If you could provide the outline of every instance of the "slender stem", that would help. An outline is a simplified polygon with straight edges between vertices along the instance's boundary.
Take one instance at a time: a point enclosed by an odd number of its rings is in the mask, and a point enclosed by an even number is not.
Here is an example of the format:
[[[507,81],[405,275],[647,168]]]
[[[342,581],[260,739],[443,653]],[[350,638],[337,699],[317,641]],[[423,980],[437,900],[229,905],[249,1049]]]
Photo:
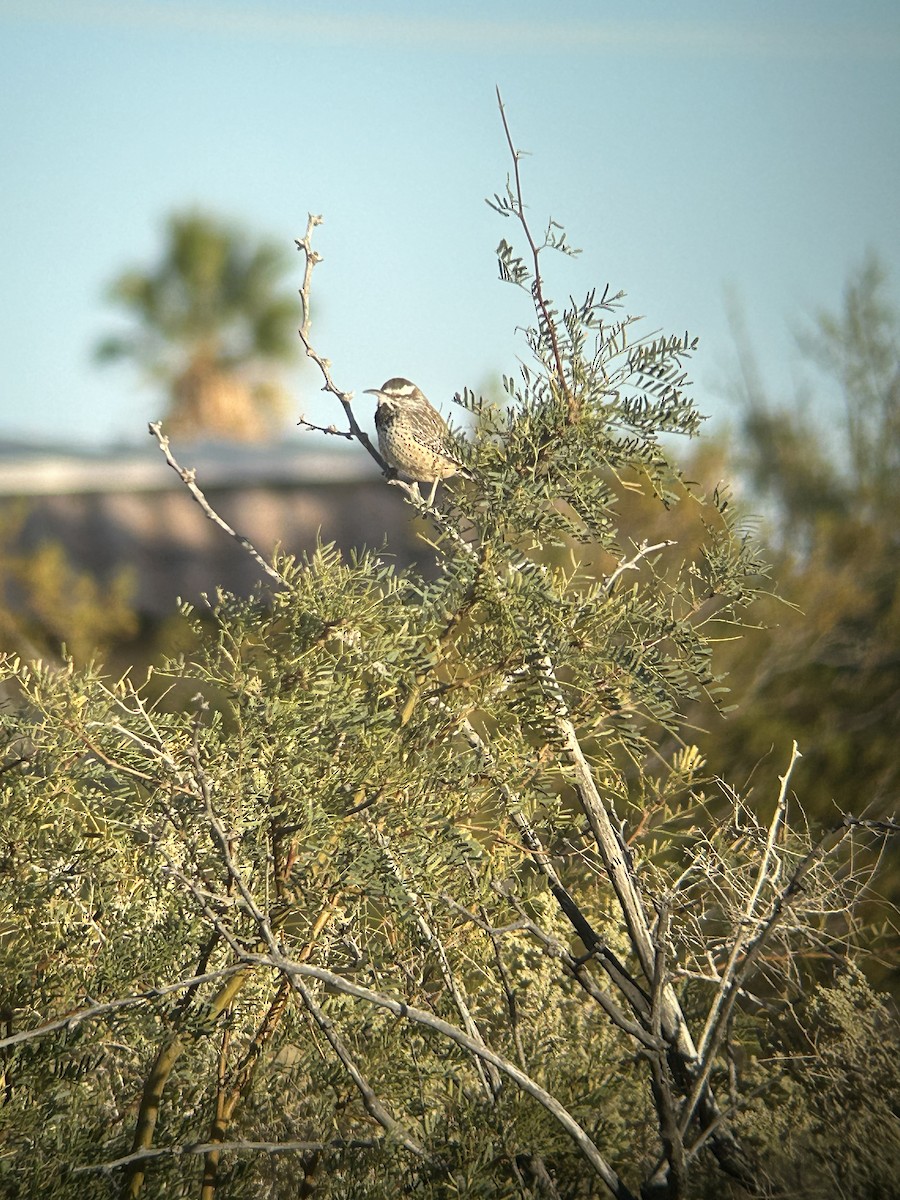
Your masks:
[[[132,1145],[132,1153],[149,1148],[152,1144],[164,1092],[172,1071],[187,1044],[186,1039],[176,1029],[165,1038],[157,1053],[143,1089]],[[231,1003],[246,983],[251,972],[246,966],[232,974],[205,1008],[206,1023],[210,1025]],[[131,1200],[139,1195],[143,1187],[145,1173],[141,1159],[135,1159],[133,1167],[129,1169],[121,1194]]]
[[[300,291],[302,307],[302,323],[298,333],[306,354],[318,367],[324,382],[322,390],[335,396],[342,406],[349,425],[349,431],[344,433],[332,427],[324,431],[357,440],[386,474],[391,470],[358,422],[352,406],[353,393],[341,390],[334,382],[331,371],[331,363],[316,350],[311,341],[311,288],[313,270],[323,257],[312,248],[312,237],[314,229],[323,223],[322,215],[309,214],[306,232],[303,238],[294,239],[296,246],[305,256],[304,276]],[[304,419],[301,424],[308,424]]]
[[[727,963],[721,975],[717,994],[710,1008],[698,1046],[698,1055],[705,1061],[710,1046],[720,1022],[726,999],[738,969],[739,960],[744,947],[751,935],[751,925],[757,902],[768,876],[770,863],[777,835],[786,811],[788,785],[796,763],[801,756],[794,740],[790,761],[784,775],[780,776],[780,789],[769,828],[764,852],[760,861],[754,886],[745,906]]]
[[[271,579],[280,584],[285,584],[282,576],[255,548],[247,538],[237,533],[211,506],[203,493],[196,483],[196,472],[192,469],[182,468],[171,453],[169,438],[162,433],[161,422],[149,422],[148,428],[151,435],[155,437],[169,465],[179,476],[208,519],[212,521],[245,550]]]
[[[660,550],[676,545],[674,541],[667,540],[651,545],[645,541],[640,544],[635,555],[630,559],[621,561],[604,582],[603,589],[607,594],[611,592],[617,580],[624,572],[637,569],[642,559]]]
[[[413,1007],[404,1002],[354,983],[328,970],[286,958],[279,947],[267,917],[259,908],[232,856],[227,836],[212,807],[209,783],[196,763],[195,773],[204,803],[209,827],[227,870],[248,912],[255,921],[268,949],[268,954],[251,953],[242,946],[211,909],[194,881],[175,871],[189,888],[206,916],[211,919],[231,947],[247,965],[274,969],[287,976],[356,1083],[371,1115],[408,1148],[422,1154],[421,1148],[385,1110],[359,1073],[333,1027],[318,1007],[303,980],[315,979],[340,992],[361,1000],[430,1029],[491,1064],[542,1105],[572,1138],[594,1170],[618,1200],[634,1200],[633,1195],[604,1158],[589,1135],[560,1102],[517,1066],[465,1032],[431,1013]]]
[[[829,849],[834,849],[847,834],[847,827],[841,827],[826,834],[798,865],[785,886],[772,903],[769,913],[752,939],[747,943],[743,958],[734,973],[718,1011],[718,1019],[710,1037],[701,1067],[681,1117],[682,1130],[686,1129],[712,1069],[712,1065],[726,1028],[731,1012],[741,988],[751,969],[800,894],[804,877]]]
[[[523,842],[537,866],[544,875],[559,906],[588,951],[596,959],[639,1017],[646,1019],[650,1010],[647,996],[620,961],[597,933],[561,881],[549,855],[545,850],[537,834],[524,814],[520,800],[504,780],[499,778],[498,783],[512,820],[522,836]],[[479,755],[483,771],[493,769],[493,759],[487,746],[470,721],[464,717],[460,722],[460,729],[469,744]],[[642,1040],[646,1035],[640,1026],[634,1025],[610,998],[601,992],[601,1003],[612,1020],[621,1028]]]
[[[61,1017],[32,1028],[21,1030],[0,1040],[0,1050],[62,1030],[74,1029],[82,1022],[99,1018],[126,1008],[148,1004],[160,998],[178,991],[194,988],[204,983],[218,981],[229,976],[244,972],[245,968],[242,964],[235,964],[228,967],[194,976],[168,985],[164,985],[130,996],[122,997],[110,1002],[93,1004],[66,1014]]]
[[[217,1064],[217,1072],[215,1106],[216,1110],[211,1141],[223,1140],[226,1121],[225,1113],[226,1101],[226,1082],[228,1055],[231,1039],[231,1029],[227,1025],[223,1028]],[[204,1157],[204,1167],[200,1195],[200,1200],[214,1200],[218,1182],[219,1151],[212,1150]]]
[[[557,377],[567,401],[569,423],[573,425],[578,415],[578,404],[567,383],[555,322],[543,293],[543,283],[540,268],[540,248],[535,241],[526,218],[520,171],[520,153],[514,145],[499,87],[495,90],[505,135],[513,162],[516,196],[514,211],[518,218],[531,251],[533,264],[533,299],[538,306],[550,339]]]
[[[299,975],[283,972],[316,1024],[323,1033],[359,1092],[366,1110],[384,1129],[415,1154],[424,1156],[425,1152],[420,1142],[406,1131],[381,1102],[356,1065],[355,1061],[331,1022],[322,1012]],[[265,945],[273,956],[281,960],[281,953],[270,922],[257,904],[234,860],[229,840],[213,807],[209,780],[199,764],[199,757],[195,752],[194,774],[205,808],[206,817],[214,843],[217,845],[229,877],[257,926]],[[256,956],[247,955],[234,938],[225,934],[229,944],[248,963]],[[205,911],[209,911],[192,881],[187,881]],[[218,918],[212,917],[219,928]]]
[[[271,1142],[237,1141],[218,1143],[205,1142],[185,1145],[179,1144],[145,1149],[108,1162],[69,1167],[72,1175],[95,1173],[109,1174],[114,1171],[153,1159],[207,1154],[214,1149],[222,1153],[264,1153],[271,1154],[320,1152],[329,1149],[347,1149],[370,1148],[376,1144],[373,1139],[344,1139],[336,1138],[330,1142],[304,1141]]]

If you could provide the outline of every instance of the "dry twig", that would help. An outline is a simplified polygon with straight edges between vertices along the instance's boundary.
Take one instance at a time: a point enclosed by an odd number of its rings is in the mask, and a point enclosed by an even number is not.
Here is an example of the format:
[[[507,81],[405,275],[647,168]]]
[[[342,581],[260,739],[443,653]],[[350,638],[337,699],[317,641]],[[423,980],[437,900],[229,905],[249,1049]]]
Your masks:
[[[179,476],[208,519],[212,521],[243,548],[270,578],[279,584],[284,584],[284,580],[280,574],[255,548],[247,538],[239,534],[212,508],[204,494],[196,483],[196,470],[181,467],[171,452],[169,438],[163,434],[161,422],[149,422],[148,428],[151,435],[155,437],[169,465]]]

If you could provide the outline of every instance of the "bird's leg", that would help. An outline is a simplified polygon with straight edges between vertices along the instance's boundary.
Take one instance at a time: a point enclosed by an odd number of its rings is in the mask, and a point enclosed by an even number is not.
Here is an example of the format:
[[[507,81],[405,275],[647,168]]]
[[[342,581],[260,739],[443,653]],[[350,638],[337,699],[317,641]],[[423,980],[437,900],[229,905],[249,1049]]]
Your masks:
[[[427,503],[429,508],[433,506],[439,479],[435,478],[432,484]]]

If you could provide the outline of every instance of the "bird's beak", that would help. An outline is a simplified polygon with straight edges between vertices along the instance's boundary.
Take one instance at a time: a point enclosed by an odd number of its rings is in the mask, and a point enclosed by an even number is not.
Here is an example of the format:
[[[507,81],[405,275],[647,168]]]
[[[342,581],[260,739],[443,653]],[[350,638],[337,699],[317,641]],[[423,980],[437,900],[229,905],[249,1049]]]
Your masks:
[[[384,393],[379,389],[365,389],[363,394],[370,394],[380,396]]]

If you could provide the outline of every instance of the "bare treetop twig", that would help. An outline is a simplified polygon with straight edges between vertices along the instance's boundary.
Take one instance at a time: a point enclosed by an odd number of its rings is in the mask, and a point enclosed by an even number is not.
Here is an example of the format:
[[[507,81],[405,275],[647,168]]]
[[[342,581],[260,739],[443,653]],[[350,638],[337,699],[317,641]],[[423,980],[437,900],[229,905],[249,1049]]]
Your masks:
[[[515,202],[512,209],[520,223],[532,255],[534,281],[532,289],[534,300],[538,306],[551,342],[557,378],[566,398],[569,424],[574,423],[577,418],[579,407],[577,399],[567,383],[554,317],[544,295],[540,263],[541,247],[536,243],[526,217],[519,163],[522,151],[517,150],[513,141],[499,87],[496,91],[499,109],[508,146],[512,157],[515,186]]]
[[[310,298],[313,269],[323,258],[312,246],[312,237],[314,229],[323,223],[323,216],[309,213],[305,236],[295,239],[296,246],[305,256],[304,276],[300,291],[302,310],[302,322],[298,333],[307,355],[320,370],[324,383],[322,390],[335,396],[342,406],[347,418],[349,430],[342,431],[333,426],[323,428],[313,425],[302,418],[298,423],[308,428],[358,441],[387,475],[391,470],[358,422],[352,406],[353,393],[341,390],[334,382],[331,372],[331,362],[317,351],[311,341],[311,302]]]

